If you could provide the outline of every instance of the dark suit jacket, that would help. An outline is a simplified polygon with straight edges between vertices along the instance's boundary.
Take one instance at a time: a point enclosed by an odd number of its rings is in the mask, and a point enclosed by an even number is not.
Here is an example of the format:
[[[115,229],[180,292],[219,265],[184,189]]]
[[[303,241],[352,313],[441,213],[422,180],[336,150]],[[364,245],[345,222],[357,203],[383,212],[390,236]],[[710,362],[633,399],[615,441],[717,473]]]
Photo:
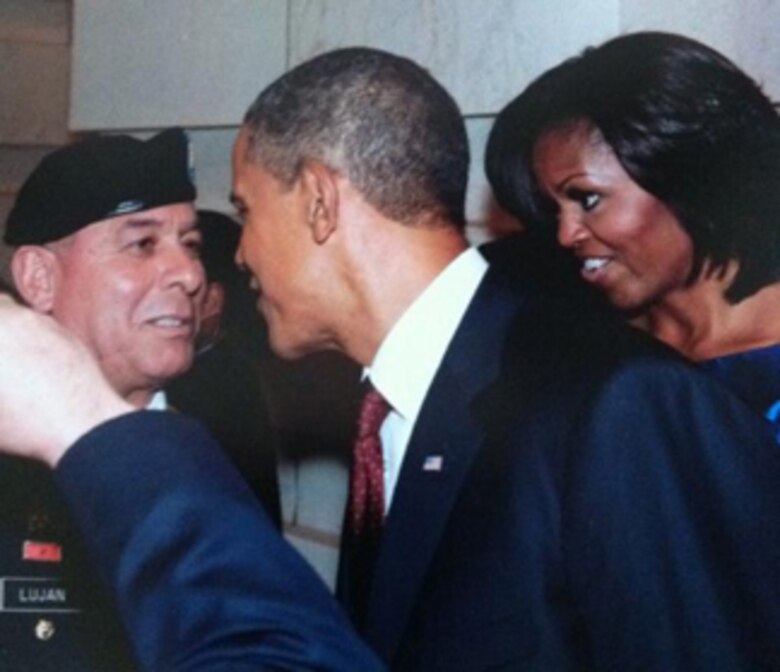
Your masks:
[[[180,670],[209,672],[263,670],[374,671],[383,667],[353,633],[345,616],[315,574],[275,530],[254,496],[199,424],[179,414],[139,410],[94,429],[69,450],[54,473],[97,562],[113,592],[139,660],[148,671],[165,672]]]
[[[780,669],[780,457],[763,423],[723,388],[682,363],[672,352],[627,328],[582,324],[544,301],[539,294],[506,283],[495,270],[486,276],[449,348],[427,396],[411,438],[380,545],[365,629],[367,640],[398,672],[506,670],[724,671]]]

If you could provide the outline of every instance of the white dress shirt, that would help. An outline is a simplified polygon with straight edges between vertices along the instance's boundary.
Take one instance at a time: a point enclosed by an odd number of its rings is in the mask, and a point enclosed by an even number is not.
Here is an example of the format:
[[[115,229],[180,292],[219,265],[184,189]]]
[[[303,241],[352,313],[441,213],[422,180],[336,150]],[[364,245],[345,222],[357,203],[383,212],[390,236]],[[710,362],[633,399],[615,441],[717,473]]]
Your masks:
[[[391,410],[380,431],[384,462],[384,484],[385,510],[389,511],[400,470],[413,429],[425,397],[447,349],[488,267],[487,262],[475,248],[469,248],[449,264],[414,301],[401,316],[382,342],[371,365],[364,370],[364,374],[389,403]]]
[[[164,411],[169,409],[165,392],[163,390],[159,390],[154,393],[149,402],[145,408],[147,410],[157,410]]]

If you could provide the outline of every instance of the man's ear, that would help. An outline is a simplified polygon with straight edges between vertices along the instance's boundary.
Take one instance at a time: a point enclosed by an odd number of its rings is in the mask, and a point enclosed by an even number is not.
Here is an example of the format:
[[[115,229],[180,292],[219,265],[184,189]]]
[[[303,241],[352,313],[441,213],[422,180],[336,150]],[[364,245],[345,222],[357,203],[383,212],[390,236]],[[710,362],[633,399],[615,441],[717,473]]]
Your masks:
[[[319,244],[325,243],[335,231],[338,225],[339,193],[335,172],[323,163],[315,161],[306,161],[302,167],[301,174],[302,186],[307,199],[306,203],[309,226],[312,232],[313,239]]]
[[[49,314],[52,310],[56,291],[57,259],[53,252],[41,246],[27,245],[18,248],[14,253],[11,260],[11,272],[15,286],[20,296],[30,307],[39,312]]]

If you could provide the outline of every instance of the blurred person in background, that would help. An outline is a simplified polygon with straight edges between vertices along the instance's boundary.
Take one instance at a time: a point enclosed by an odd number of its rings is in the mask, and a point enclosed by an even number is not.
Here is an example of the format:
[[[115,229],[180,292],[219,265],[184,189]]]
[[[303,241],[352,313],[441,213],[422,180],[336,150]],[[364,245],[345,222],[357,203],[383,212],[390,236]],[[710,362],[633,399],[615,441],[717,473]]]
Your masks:
[[[262,350],[268,347],[264,324],[255,306],[256,296],[249,286],[248,276],[239,270],[234,260],[241,234],[241,226],[227,215],[212,210],[198,210],[198,226],[202,237],[201,256],[207,279],[194,363],[190,370],[167,386],[166,391],[173,407],[202,421],[215,437],[259,499],[277,527],[281,525],[277,463],[277,435],[270,416],[261,363]]]

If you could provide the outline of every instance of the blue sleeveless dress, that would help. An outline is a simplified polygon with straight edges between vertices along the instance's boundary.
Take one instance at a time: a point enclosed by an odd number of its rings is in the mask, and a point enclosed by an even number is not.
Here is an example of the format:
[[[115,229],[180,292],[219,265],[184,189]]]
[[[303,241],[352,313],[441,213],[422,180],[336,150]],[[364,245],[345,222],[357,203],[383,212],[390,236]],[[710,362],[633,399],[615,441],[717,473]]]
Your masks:
[[[773,424],[778,443],[780,443],[780,344],[769,346],[732,354],[698,363],[701,367],[729,386],[746,402],[767,418]]]

